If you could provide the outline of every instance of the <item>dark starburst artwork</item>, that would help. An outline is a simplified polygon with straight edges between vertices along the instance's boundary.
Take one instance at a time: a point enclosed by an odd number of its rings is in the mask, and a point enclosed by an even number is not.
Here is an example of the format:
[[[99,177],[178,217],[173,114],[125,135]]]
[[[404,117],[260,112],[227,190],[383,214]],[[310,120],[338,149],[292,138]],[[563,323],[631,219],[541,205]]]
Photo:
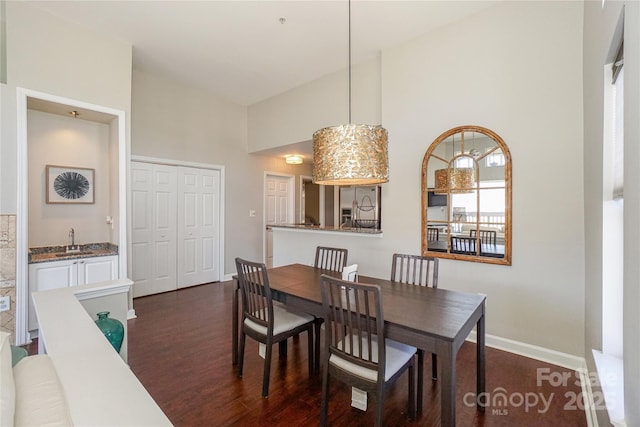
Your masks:
[[[46,165],[46,184],[47,188],[46,199],[47,203],[94,203],[94,169],[70,167]]]
[[[86,177],[76,172],[64,172],[55,178],[53,186],[57,194],[66,199],[72,200],[84,197],[90,189],[90,184]]]

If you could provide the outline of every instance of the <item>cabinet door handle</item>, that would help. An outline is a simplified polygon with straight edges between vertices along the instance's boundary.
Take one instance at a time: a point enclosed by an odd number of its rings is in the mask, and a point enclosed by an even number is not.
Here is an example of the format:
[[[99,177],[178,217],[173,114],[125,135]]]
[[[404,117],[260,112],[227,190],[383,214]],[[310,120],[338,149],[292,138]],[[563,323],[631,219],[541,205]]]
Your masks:
[[[71,264],[76,264],[79,262],[75,261]]]

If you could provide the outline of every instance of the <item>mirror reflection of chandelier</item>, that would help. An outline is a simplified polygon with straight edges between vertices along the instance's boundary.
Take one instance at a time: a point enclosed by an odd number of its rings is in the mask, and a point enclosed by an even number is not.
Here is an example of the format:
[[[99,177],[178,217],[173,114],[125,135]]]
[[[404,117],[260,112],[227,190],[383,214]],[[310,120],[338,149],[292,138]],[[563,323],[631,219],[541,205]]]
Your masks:
[[[464,133],[461,134],[461,151],[460,156],[456,156],[455,149],[455,137],[451,140],[452,150],[452,155],[453,159],[449,164],[450,166],[445,169],[440,169],[435,171],[435,185],[434,191],[436,194],[459,193],[471,193],[475,185],[475,172],[473,167],[456,167],[459,159],[464,158],[468,159],[468,156],[464,155]],[[475,157],[472,152],[468,153],[473,157]],[[474,146],[473,150],[477,151]]]
[[[461,168],[451,167],[451,168],[436,170],[435,173],[435,187],[434,191],[436,194],[459,193],[471,193],[475,184],[475,176],[473,168]]]

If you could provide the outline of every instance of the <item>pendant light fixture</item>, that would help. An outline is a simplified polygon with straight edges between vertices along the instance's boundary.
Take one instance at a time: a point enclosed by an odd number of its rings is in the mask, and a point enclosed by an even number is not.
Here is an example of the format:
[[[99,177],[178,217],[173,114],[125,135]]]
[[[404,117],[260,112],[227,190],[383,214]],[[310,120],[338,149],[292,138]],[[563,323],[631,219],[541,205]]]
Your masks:
[[[456,167],[457,157],[455,153],[455,137],[452,138],[452,156],[453,160],[450,161],[450,165],[445,169],[440,169],[435,171],[434,178],[435,183],[434,190],[434,194],[461,193],[472,193],[475,185],[475,172],[474,168],[464,167]],[[461,146],[464,150],[464,133],[461,137]]]
[[[348,96],[349,124],[320,129],[313,134],[313,152],[314,156],[313,183],[327,185],[367,185],[384,183],[388,181],[388,135],[386,130],[378,125],[351,124],[351,0],[349,0],[349,21],[348,38],[349,47],[348,84],[349,92]]]

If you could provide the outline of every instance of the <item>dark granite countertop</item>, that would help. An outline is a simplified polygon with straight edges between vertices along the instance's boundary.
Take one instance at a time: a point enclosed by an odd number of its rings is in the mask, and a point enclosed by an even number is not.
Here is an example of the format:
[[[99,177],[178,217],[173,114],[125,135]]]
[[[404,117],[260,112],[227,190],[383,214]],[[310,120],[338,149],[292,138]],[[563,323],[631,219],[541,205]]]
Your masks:
[[[341,232],[348,233],[371,234],[382,234],[382,230],[373,228],[351,227],[323,227],[314,225],[298,224],[282,224],[278,225],[269,225],[269,227],[276,228],[276,227],[283,228],[306,230],[319,231]]]
[[[58,246],[34,247],[29,249],[28,259],[28,263],[36,263],[74,259],[114,255],[118,255],[118,246],[111,243],[91,243],[89,244],[77,245],[79,250],[72,252],[67,252],[67,246]]]

